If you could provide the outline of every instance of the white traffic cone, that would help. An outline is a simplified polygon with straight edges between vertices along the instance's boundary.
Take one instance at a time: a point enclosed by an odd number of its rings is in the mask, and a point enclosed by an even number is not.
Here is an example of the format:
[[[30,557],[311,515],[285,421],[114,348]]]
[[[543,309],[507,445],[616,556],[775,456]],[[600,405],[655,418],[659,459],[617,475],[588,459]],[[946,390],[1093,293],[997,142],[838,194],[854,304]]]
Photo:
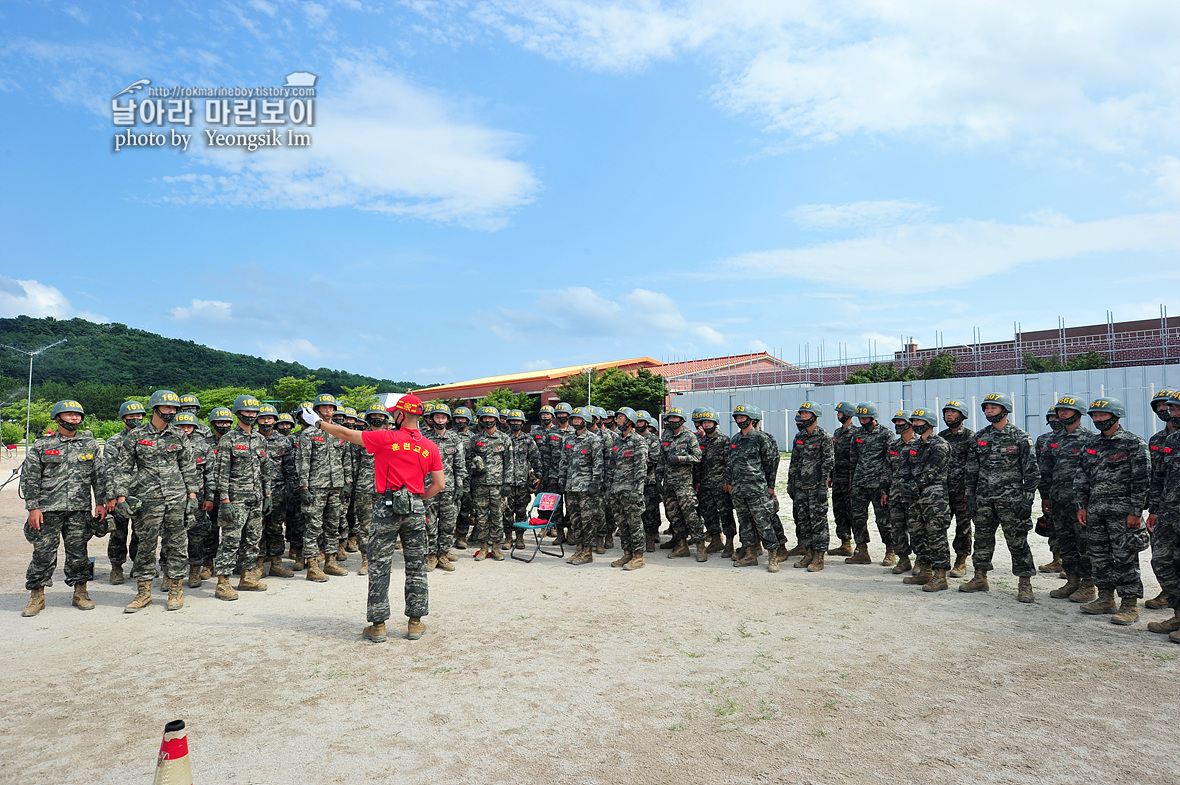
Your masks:
[[[166,723],[158,758],[153,785],[192,785],[193,782],[188,753],[187,736],[183,719]]]

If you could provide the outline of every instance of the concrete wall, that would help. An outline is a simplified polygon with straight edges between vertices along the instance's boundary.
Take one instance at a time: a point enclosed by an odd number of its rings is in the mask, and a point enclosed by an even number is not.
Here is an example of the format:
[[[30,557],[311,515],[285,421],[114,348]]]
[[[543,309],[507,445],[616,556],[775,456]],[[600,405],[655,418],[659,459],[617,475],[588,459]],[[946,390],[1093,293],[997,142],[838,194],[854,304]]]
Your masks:
[[[1035,437],[1047,429],[1045,413],[1061,394],[1073,393],[1087,400],[1103,395],[1121,399],[1127,406],[1126,427],[1146,438],[1164,425],[1150,410],[1150,399],[1159,389],[1174,389],[1180,385],[1180,363],[1040,374],[953,378],[937,380],[830,386],[768,386],[686,393],[672,397],[673,404],[679,406],[687,413],[697,407],[713,408],[723,415],[721,428],[730,434],[733,429],[728,413],[739,403],[758,406],[764,410],[763,428],[774,435],[781,446],[787,445],[787,435],[794,432],[793,418],[798,405],[805,400],[820,402],[825,410],[820,424],[829,431],[838,426],[834,411],[835,404],[843,400],[855,402],[871,401],[879,405],[881,421],[887,423],[894,411],[924,407],[939,410],[946,400],[958,399],[969,404],[974,414],[967,423],[975,430],[988,424],[980,409],[982,398],[992,392],[1006,392],[1012,395],[1015,408],[1013,422]]]

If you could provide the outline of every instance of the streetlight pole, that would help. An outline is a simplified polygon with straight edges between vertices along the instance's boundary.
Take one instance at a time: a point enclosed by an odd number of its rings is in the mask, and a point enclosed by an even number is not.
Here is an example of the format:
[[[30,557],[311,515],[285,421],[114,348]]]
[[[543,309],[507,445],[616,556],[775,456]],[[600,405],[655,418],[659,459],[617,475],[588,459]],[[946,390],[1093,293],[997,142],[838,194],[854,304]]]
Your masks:
[[[29,357],[28,395],[27,400],[26,434],[25,443],[26,456],[30,447],[31,413],[31,397],[33,364],[34,358],[49,349],[66,342],[68,339],[64,338],[58,341],[34,351],[30,351],[22,350],[10,345],[0,344],[0,345]]]
[[[587,375],[587,407],[591,406],[591,399],[592,373],[594,369],[593,367],[587,367],[583,369]]]

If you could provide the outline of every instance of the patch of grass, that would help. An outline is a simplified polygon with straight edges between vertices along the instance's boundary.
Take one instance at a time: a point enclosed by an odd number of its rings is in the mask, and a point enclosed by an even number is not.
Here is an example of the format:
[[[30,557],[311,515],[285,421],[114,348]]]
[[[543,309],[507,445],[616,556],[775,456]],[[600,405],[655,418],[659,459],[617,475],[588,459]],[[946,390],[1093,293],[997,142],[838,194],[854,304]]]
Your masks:
[[[724,642],[724,641],[728,640],[728,636],[724,633],[719,633],[715,638],[715,642],[720,643]]]
[[[823,729],[819,729],[811,734],[819,738],[823,738],[829,735],[829,732]]]
[[[737,710],[738,707],[736,702],[730,698],[726,698],[723,703],[713,707],[714,713],[719,716],[728,716],[734,714]]]
[[[744,621],[738,625],[737,632],[741,638],[749,638],[753,637],[753,633],[748,632],[746,628],[746,622]]]
[[[435,675],[449,673],[453,670],[449,667],[445,666],[441,666],[433,669],[430,673],[430,675]]]
[[[773,719],[778,710],[774,704],[764,698],[762,698],[759,705],[760,713],[753,718],[754,720],[759,721]]]
[[[699,658],[703,657],[703,653],[691,652],[686,652],[682,651],[681,653],[690,658]]]
[[[678,722],[671,725],[666,729],[670,732],[676,732],[684,730],[688,727],[686,722]]]
[[[1177,655],[1161,653],[1156,652],[1151,655],[1156,659],[1162,661],[1169,661],[1177,659]]]
[[[830,710],[834,711],[838,711],[839,708],[836,701],[834,699],[830,699],[824,702],[824,708]]]

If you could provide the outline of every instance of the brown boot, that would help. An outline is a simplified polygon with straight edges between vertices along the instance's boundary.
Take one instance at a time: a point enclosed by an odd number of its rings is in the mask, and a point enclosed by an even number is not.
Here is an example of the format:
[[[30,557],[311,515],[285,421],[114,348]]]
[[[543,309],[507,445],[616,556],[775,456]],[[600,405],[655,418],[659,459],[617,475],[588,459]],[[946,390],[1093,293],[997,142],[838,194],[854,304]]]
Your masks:
[[[594,548],[589,545],[581,545],[578,549],[574,556],[567,561],[571,564],[579,565],[593,562]]]
[[[1167,620],[1159,622],[1148,622],[1147,629],[1151,632],[1155,633],[1168,634],[1180,631],[1180,611],[1174,611],[1173,617]]]
[[[1062,563],[1060,557],[1055,557],[1052,561],[1038,567],[1038,571],[1045,573],[1059,573],[1063,571]]]
[[[437,556],[433,554],[429,554],[425,556],[425,570],[428,572],[432,572],[437,565]]]
[[[913,565],[909,556],[910,555],[903,555],[891,569],[891,574],[903,574],[913,569]]]
[[[793,568],[797,568],[806,569],[810,564],[815,555],[813,550],[808,549],[797,562],[793,563]]]
[[[349,571],[339,565],[336,555],[328,555],[322,572],[330,576],[335,576],[339,577],[348,575]]]
[[[609,550],[613,549],[614,545],[613,536],[611,535],[607,535],[604,537],[603,544],[605,550]],[[620,547],[622,544],[621,537],[620,539]]]
[[[524,536],[524,530],[517,530],[516,534],[514,547],[517,549],[521,549],[525,547]]]
[[[669,540],[659,545],[659,550],[671,550],[676,549],[680,542],[676,536],[674,536]]]
[[[907,576],[903,579],[903,583],[909,585],[923,585],[933,578],[933,574],[932,569],[929,563],[919,560],[917,567],[913,574]]]
[[[353,536],[347,539],[345,546],[345,550],[349,553],[355,553],[359,551],[357,537]]]
[[[456,563],[458,561],[458,557],[448,551],[439,555],[446,558],[446,560],[452,563]]]
[[[261,576],[261,570],[257,568],[250,568],[244,571],[236,587],[238,591],[267,591],[267,585],[259,580]]]
[[[806,546],[800,541],[796,546],[792,548],[785,553],[785,558],[789,558],[795,556],[803,556],[807,551]]]
[[[45,590],[43,586],[30,591],[30,598],[28,603],[22,612],[22,617],[32,617],[37,615],[45,606]]]
[[[87,586],[87,582],[81,582],[72,587],[74,588],[72,604],[76,607],[82,610],[91,610],[95,608],[95,604],[88,595]]]
[[[215,589],[215,597],[222,600],[229,601],[233,601],[237,600],[239,595],[233,588],[230,583],[229,576],[221,575],[217,577],[217,583]]]
[[[867,544],[857,544],[853,555],[845,559],[846,564],[871,564],[871,559]]]
[[[816,572],[824,570],[825,552],[820,552],[814,552],[811,560],[807,567],[807,572]]]
[[[624,566],[631,560],[634,555],[633,551],[625,550],[622,556],[611,563],[611,567],[618,567],[620,568]]]
[[[335,556],[336,563],[344,563],[347,561],[348,557],[347,551],[343,542],[339,543]]]
[[[715,533],[710,535],[706,550],[710,553],[720,552],[724,550],[725,546],[720,533]]]
[[[987,570],[977,569],[974,572],[974,577],[965,583],[960,584],[959,589],[960,592],[986,592],[990,591],[990,586],[987,579]]]
[[[1123,626],[1128,626],[1136,622],[1139,618],[1139,612],[1137,606],[1137,598],[1133,596],[1125,596],[1121,598],[1120,609],[1111,616],[1111,623]]]
[[[184,603],[183,586],[183,580],[177,579],[170,584],[166,605],[166,610],[170,611],[177,610],[183,607]]]
[[[785,544],[780,544],[776,550],[777,557],[781,563],[789,559],[788,551],[785,546]],[[806,553],[807,548],[804,548],[804,553]]]
[[[306,560],[306,580],[317,582],[325,582],[329,580],[328,576],[321,568],[318,557],[311,557]]]
[[[946,590],[949,588],[947,580],[947,574],[948,570],[944,568],[937,568],[933,570],[932,578],[922,586],[922,590],[926,592],[932,592]]]
[[[282,556],[274,556],[270,558],[269,575],[273,577],[289,578],[294,576],[294,572],[284,566]]]
[[[1098,595],[1098,590],[1092,579],[1082,579],[1077,590],[1069,596],[1070,601],[1077,603],[1085,603],[1094,600]]]
[[[645,549],[646,552],[654,552],[658,543],[658,536],[653,534],[647,534],[646,538]]]
[[[190,565],[189,571],[188,582],[189,588],[198,588],[202,585],[201,572],[201,565]]]
[[[842,539],[839,547],[828,551],[828,554],[837,557],[847,557],[853,555],[853,543],[851,539]]]
[[[599,554],[604,554],[606,551],[605,537],[599,537],[596,541],[594,548],[594,553]]]
[[[1068,573],[1066,579],[1066,583],[1062,586],[1049,592],[1049,596],[1056,599],[1068,599],[1073,593],[1077,591],[1080,585],[1080,577],[1075,573]]]
[[[623,570],[630,571],[639,569],[645,566],[645,557],[643,552],[636,552],[633,556],[622,568]]]
[[[881,566],[892,567],[897,563],[897,556],[892,546],[888,547],[885,555],[881,563]]]
[[[966,572],[967,553],[956,553],[956,558],[953,566],[948,573],[948,576],[954,578],[960,578],[964,576]]]
[[[780,571],[778,554],[777,550],[768,553],[767,570],[772,573],[777,573]]]
[[[490,550],[488,554],[488,557],[496,561],[503,561],[505,557],[503,555],[498,542],[492,542],[490,545]],[[589,553],[589,548],[586,549]]]
[[[455,571],[455,566],[452,560],[447,558],[447,554],[437,554],[436,563],[436,567],[444,571],[451,572]],[[366,553],[363,557],[362,569],[364,569],[364,573],[358,570],[358,574],[368,574],[368,558]]]
[[[289,548],[288,554],[288,558],[295,560],[301,556],[301,549],[292,544]]]
[[[363,628],[362,635],[365,639],[378,643],[385,642],[387,638],[386,626],[385,622],[375,622]]]
[[[148,606],[152,602],[151,587],[151,580],[145,581],[141,580],[137,582],[137,593],[130,603],[123,610],[127,613],[134,613]]]
[[[294,557],[293,571],[297,572],[305,570],[307,562],[301,553]]]
[[[208,559],[202,566],[201,573],[201,579],[210,579],[213,575],[212,571],[214,566],[212,559]]]
[[[412,617],[408,619],[407,632],[407,639],[412,640],[417,640],[422,637],[426,629],[425,624],[421,621],[420,617]]]
[[[486,555],[486,551],[485,550],[487,546],[484,544],[480,544],[476,551],[473,555],[473,560],[477,561],[481,561],[485,559]]]
[[[468,544],[465,538],[460,536],[456,536],[454,543],[454,548],[461,550],[467,550]]]
[[[676,546],[668,552],[668,558],[677,558],[690,556],[690,550],[686,541],[681,540],[676,542]]]
[[[505,549],[510,549],[512,546],[512,534],[510,530],[504,532],[504,539],[503,543],[501,547]]]
[[[725,538],[725,542],[722,551],[722,556],[726,558],[732,557],[734,552],[734,535],[727,535]]]
[[[1143,607],[1150,609],[1162,609],[1169,606],[1167,593],[1161,590],[1156,597],[1146,600]]]
[[[120,585],[124,583],[125,578],[122,564],[112,564],[109,582],[112,585]]]
[[[1030,577],[1019,577],[1018,584],[1017,600],[1022,603],[1034,603],[1034,596]]]
[[[735,567],[756,566],[758,563],[758,555],[753,548],[746,548],[744,555],[737,559],[733,563]]]
[[[1113,587],[1099,590],[1097,599],[1082,605],[1080,609],[1084,613],[1096,615],[1114,613],[1116,609],[1115,596]]]
[[[708,558],[708,552],[707,541],[702,540],[696,544],[696,562],[707,562]]]
[[[568,543],[569,540],[566,534],[565,528],[561,526],[556,526],[556,535],[554,545],[559,546]]]

